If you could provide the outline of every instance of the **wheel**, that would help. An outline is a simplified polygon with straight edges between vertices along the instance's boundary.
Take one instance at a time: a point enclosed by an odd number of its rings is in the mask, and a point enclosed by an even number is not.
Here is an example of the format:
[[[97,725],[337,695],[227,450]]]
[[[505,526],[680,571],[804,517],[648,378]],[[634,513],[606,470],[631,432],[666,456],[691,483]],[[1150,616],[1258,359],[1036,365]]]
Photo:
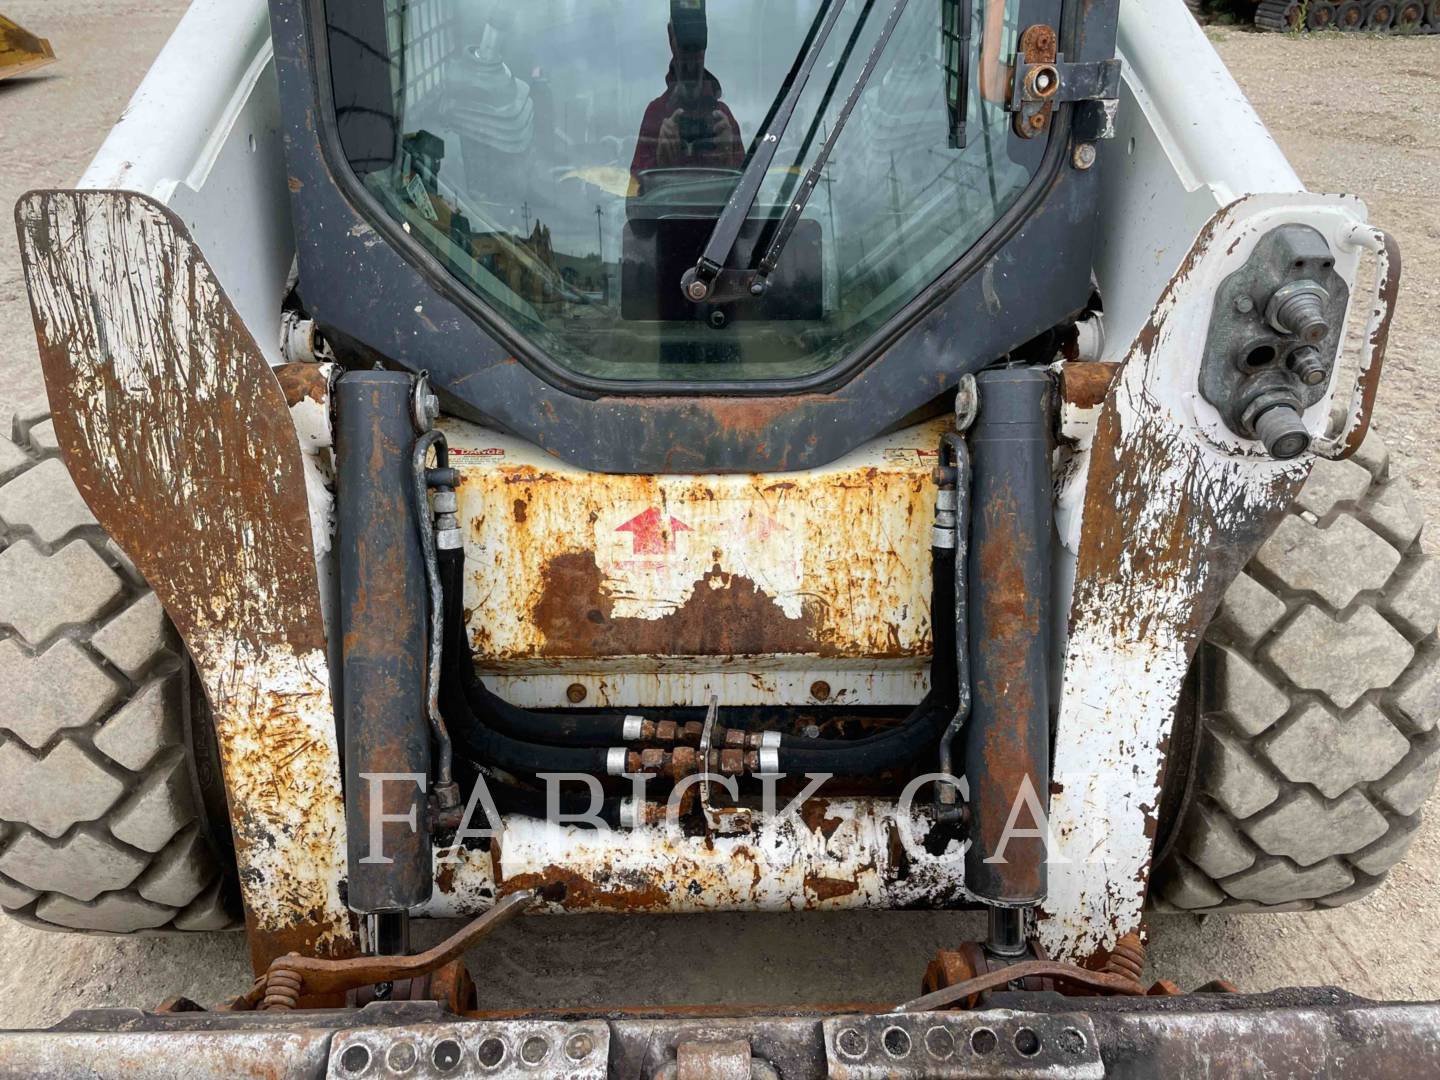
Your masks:
[[[1335,21],[1336,7],[1332,0],[1311,0],[1306,12],[1306,27],[1312,31],[1320,31],[1332,28]]]
[[[1408,0],[1397,5],[1394,26],[1400,32],[1412,33],[1420,29],[1425,19],[1425,7],[1419,0]]]
[[[1393,25],[1396,17],[1396,6],[1393,0],[1374,0],[1366,6],[1365,22],[1365,29],[1369,31],[1380,32],[1388,31]]]
[[[1353,32],[1363,29],[1366,15],[1364,5],[1357,0],[1342,0],[1336,7],[1334,24],[1340,31]]]
[[[215,930],[238,927],[234,866],[222,800],[216,813],[218,767],[207,712],[192,705],[191,668],[158,601],[90,515],[58,454],[52,423],[43,420],[17,428],[14,440],[0,438],[0,699],[7,705],[0,715],[0,909],[44,929],[118,932]]]
[[[1367,894],[1403,855],[1419,825],[1419,812],[1440,771],[1440,664],[1440,560],[1429,560],[1420,552],[1421,519],[1402,482],[1388,480],[1383,447],[1374,435],[1351,461],[1319,463],[1290,514],[1227,594],[1192,671],[1192,707],[1178,715],[1150,904],[1158,910],[1222,911],[1335,907]]]

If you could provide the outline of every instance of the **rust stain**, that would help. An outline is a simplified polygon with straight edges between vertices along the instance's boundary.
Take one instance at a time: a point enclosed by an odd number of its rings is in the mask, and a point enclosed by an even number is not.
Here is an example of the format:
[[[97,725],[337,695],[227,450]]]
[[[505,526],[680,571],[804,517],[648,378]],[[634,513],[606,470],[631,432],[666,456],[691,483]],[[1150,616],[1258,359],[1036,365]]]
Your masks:
[[[1362,444],[1368,433],[1373,413],[1374,404],[1380,381],[1401,280],[1401,257],[1397,242],[1389,234],[1384,234],[1385,253],[1387,272],[1379,287],[1378,301],[1383,313],[1370,338],[1369,344],[1373,361],[1361,374],[1359,381],[1360,411],[1355,428],[1348,434],[1340,454],[1341,459],[1351,457]]]
[[[552,894],[563,888],[563,903],[567,909],[591,911],[626,912],[664,910],[670,906],[669,895],[656,878],[640,874],[617,873],[598,877],[594,880],[560,866],[551,865],[535,873],[520,874],[504,880],[500,885],[500,895],[526,890],[544,890]]]
[[[844,819],[830,814],[828,800],[812,798],[803,803],[798,812],[802,820],[811,831],[820,833],[827,839],[831,838],[839,827],[844,824]]]
[[[989,628],[988,636],[973,643],[977,654],[974,690],[976,701],[1001,722],[988,724],[981,753],[980,776],[973,786],[972,797],[976,799],[976,842],[985,853],[999,852],[1011,809],[1029,779],[1033,790],[1045,790],[1028,771],[1037,751],[1025,737],[1036,705],[1035,692],[1026,664],[1032,642],[1045,633],[1042,600],[1023,572],[1033,553],[1033,539],[1022,526],[1019,506],[1013,491],[1001,487],[979,512],[985,516],[987,541],[976,548],[981,574],[988,585],[982,592],[978,624]],[[1019,894],[1037,895],[1043,892],[1045,850],[1042,838],[1014,836],[1005,847],[1007,888]],[[1020,820],[1019,828],[1035,828],[1037,823]]]
[[[716,566],[701,579],[685,604],[660,619],[618,618],[613,615],[614,597],[606,588],[592,552],[561,555],[549,562],[544,572],[545,590],[532,612],[544,639],[540,655],[574,657],[646,655],[740,655],[826,652],[817,634],[819,615],[813,600],[799,619],[790,619],[755,583],[739,575],[725,574]]]
[[[473,649],[483,669],[527,671],[564,659],[792,654],[845,659],[912,659],[921,664],[931,649],[929,561],[926,525],[934,510],[929,458],[912,448],[862,453],[849,463],[794,476],[592,474],[547,461],[534,450],[479,433],[454,454],[463,479],[459,489],[462,520],[468,522],[466,604]]]
[[[293,408],[307,400],[328,408],[329,379],[328,367],[317,363],[293,363],[281,365],[273,369],[287,406]]]
[[[813,894],[816,899],[821,902],[852,894],[858,890],[858,883],[851,880],[843,880],[811,874],[806,876],[804,884],[807,893]]]
[[[1121,365],[1112,363],[1071,361],[1060,367],[1060,382],[1061,396],[1065,402],[1080,408],[1093,408],[1102,405]]]

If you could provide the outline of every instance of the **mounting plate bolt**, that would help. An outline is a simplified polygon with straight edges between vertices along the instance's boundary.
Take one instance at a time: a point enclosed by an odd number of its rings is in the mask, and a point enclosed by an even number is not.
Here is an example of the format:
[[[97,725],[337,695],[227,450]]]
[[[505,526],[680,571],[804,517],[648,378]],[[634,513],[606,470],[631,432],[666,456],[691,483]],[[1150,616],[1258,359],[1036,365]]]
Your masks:
[[[1082,171],[1090,169],[1095,163],[1097,159],[1097,149],[1093,143],[1083,142],[1076,145],[1072,157],[1072,161],[1075,168]]]

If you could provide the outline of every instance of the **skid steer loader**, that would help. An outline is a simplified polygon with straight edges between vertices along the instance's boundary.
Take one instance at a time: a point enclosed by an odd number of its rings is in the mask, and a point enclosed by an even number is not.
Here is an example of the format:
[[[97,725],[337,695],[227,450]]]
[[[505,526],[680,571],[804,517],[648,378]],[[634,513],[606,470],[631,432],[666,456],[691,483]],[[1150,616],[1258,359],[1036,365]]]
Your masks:
[[[229,1002],[79,1012],[53,1030],[0,1034],[0,1074],[20,1076],[602,1077],[1424,1075],[1440,1069],[1440,1010],[1316,989],[1254,994],[1142,984],[1146,914],[1334,908],[1373,890],[1403,854],[1440,765],[1439,581],[1418,548],[1421,523],[1369,426],[1399,282],[1399,252],[1357,198],[1306,192],[1179,0],[268,0],[196,0],[80,184],[26,195],[15,211],[52,415],[17,430],[0,493],[0,684],[0,905],[36,927],[114,933],[245,929],[257,979]],[[814,911],[848,908],[985,910],[987,934],[934,956],[910,1001],[771,1009],[481,1010],[461,955],[520,913]],[[410,944],[421,919],[473,920],[431,949]]]

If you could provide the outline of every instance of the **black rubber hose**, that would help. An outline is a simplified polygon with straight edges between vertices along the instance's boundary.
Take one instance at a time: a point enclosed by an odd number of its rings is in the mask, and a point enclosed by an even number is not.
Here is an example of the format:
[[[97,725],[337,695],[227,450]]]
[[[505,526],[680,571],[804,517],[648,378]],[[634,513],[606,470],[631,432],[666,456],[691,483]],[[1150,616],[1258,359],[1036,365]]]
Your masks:
[[[548,793],[520,787],[496,777],[462,756],[458,760],[465,766],[467,774],[461,777],[468,790],[483,778],[496,809],[502,816],[515,815],[543,820],[549,819]],[[557,807],[562,814],[571,818],[592,814],[590,796],[561,790],[558,794]],[[606,797],[593,814],[614,828],[620,828],[622,797]],[[500,822],[485,822],[492,828],[499,829]],[[470,829],[480,828],[479,822],[471,822]]]
[[[606,750],[622,744],[622,717],[533,713],[512,705],[487,690],[475,675],[461,608],[463,581],[463,552],[455,549],[439,552],[442,592],[445,599],[444,712],[464,727],[450,735],[476,757],[513,771],[590,771],[604,776]],[[952,714],[957,675],[954,666],[954,624],[944,615],[951,610],[956,568],[953,550],[933,549],[932,554],[932,599],[934,651],[930,693],[898,727],[855,740],[813,739],[790,735],[782,736],[779,751],[781,771],[830,772],[838,776],[864,776],[906,764],[932,746]],[[562,746],[549,744],[551,739],[563,740]]]
[[[440,551],[438,558],[445,612],[441,697],[442,714],[450,718],[451,738],[472,758],[514,772],[568,772],[607,776],[607,748],[554,746],[523,741],[492,729],[471,709],[464,690],[468,675],[473,668],[461,610],[463,578],[463,552],[457,549]]]
[[[579,715],[538,712],[522,708],[505,701],[488,689],[474,672],[472,667],[464,686],[464,693],[472,711],[486,718],[498,731],[526,741],[569,746],[610,747],[624,744],[624,717],[613,714],[587,714]]]

